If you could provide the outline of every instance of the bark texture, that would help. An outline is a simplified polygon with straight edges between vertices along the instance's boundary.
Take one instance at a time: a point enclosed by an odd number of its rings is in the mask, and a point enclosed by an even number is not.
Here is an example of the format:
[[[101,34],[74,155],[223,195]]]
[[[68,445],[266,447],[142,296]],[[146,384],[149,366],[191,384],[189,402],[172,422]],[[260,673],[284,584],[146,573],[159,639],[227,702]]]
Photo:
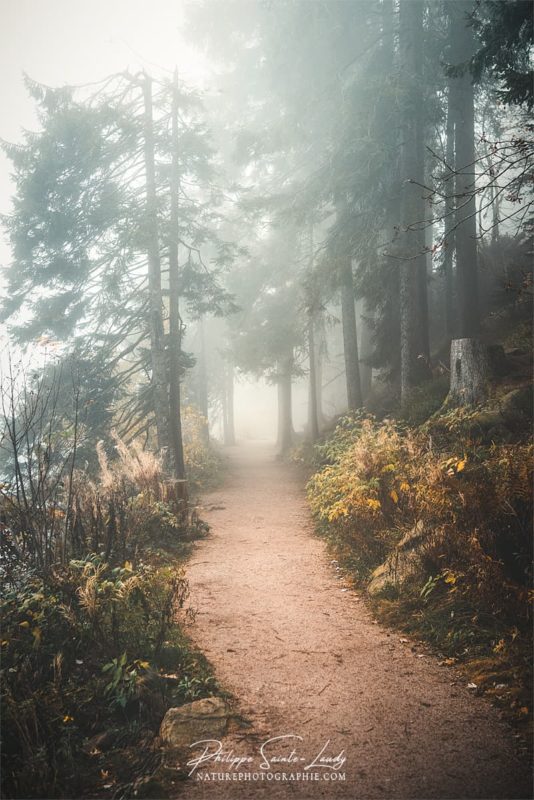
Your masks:
[[[490,362],[487,347],[476,339],[465,338],[453,340],[451,344],[451,356],[450,373],[451,377],[450,390],[448,401],[451,405],[474,405],[484,402],[488,396],[488,382],[490,371]]]
[[[233,446],[236,442],[235,436],[234,413],[234,365],[230,362],[225,362],[224,371],[223,404],[223,441],[226,446]]]
[[[311,441],[315,441],[319,436],[319,413],[318,400],[317,377],[317,358],[315,342],[315,329],[313,315],[309,315],[308,334],[309,370],[309,389],[308,422],[309,436]]]
[[[288,356],[279,364],[278,385],[278,393],[279,411],[278,418],[279,422],[278,441],[278,445],[281,453],[283,454],[289,450],[292,444],[293,438],[292,405],[292,368],[293,360],[292,356]]]
[[[180,178],[178,158],[179,154],[178,103],[178,77],[175,73],[172,100],[172,154],[171,187],[170,232],[168,245],[169,259],[169,417],[170,437],[173,459],[174,474],[177,479],[185,480],[185,469],[182,434],[181,411],[181,380],[182,324],[179,308],[180,287],[178,250],[179,246],[179,188]]]
[[[478,336],[479,326],[478,271],[477,260],[477,228],[475,190],[475,149],[474,88],[469,70],[465,70],[451,81],[451,100],[455,117],[456,227],[455,233],[458,300],[458,336],[464,338]],[[453,64],[464,66],[474,51],[473,28],[468,23],[468,15],[475,5],[471,1],[457,0],[446,5],[451,16],[450,24]]]
[[[446,214],[444,224],[444,235],[445,245],[443,266],[444,274],[445,292],[444,296],[445,302],[445,323],[447,339],[453,339],[455,326],[454,289],[455,222],[454,200],[455,184],[455,179],[453,174],[455,158],[455,126],[454,93],[454,78],[449,79],[446,132],[446,163],[450,173],[448,185],[446,204]]]
[[[401,401],[407,403],[410,389],[420,382],[428,362],[428,319],[426,265],[423,223],[425,216],[425,207],[423,195],[424,173],[423,126],[420,97],[423,89],[422,72],[423,6],[422,0],[402,0],[400,7],[400,29],[399,34],[401,67],[405,82],[401,110],[402,145],[401,150],[401,252],[400,285],[401,339]]]
[[[365,307],[365,303],[361,302],[357,304],[360,323],[360,379],[362,395],[364,402],[371,390],[372,386],[372,367],[368,364],[369,360],[372,356],[373,347],[372,338],[372,320],[373,312]]]
[[[169,427],[168,423],[169,407],[167,368],[164,340],[163,308],[157,210],[153,121],[152,84],[149,76],[145,75],[143,81],[144,113],[144,152],[147,237],[148,281],[149,291],[150,325],[151,378],[158,449],[167,462],[169,453]]]
[[[353,278],[352,267],[350,258],[345,258],[342,265],[341,286],[341,303],[343,338],[348,408],[354,410],[362,407],[362,397],[359,367],[359,358]]]
[[[207,371],[207,360],[206,345],[204,325],[204,321],[202,317],[199,320],[199,328],[200,350],[198,360],[198,402],[199,408],[206,420],[205,435],[206,439],[209,440],[209,422],[208,418],[209,404],[208,394]]]

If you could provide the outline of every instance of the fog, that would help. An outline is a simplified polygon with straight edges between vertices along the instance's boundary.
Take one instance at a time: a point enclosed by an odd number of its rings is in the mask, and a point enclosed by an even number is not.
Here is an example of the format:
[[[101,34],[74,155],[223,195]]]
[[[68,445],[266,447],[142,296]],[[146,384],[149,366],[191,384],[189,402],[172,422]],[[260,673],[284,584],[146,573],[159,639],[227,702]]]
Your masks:
[[[20,142],[22,129],[35,129],[37,125],[36,109],[24,86],[23,73],[48,86],[77,85],[97,81],[110,74],[127,69],[134,71],[145,68],[156,74],[171,73],[179,59],[184,78],[204,87],[210,73],[210,65],[199,48],[195,48],[181,33],[184,17],[184,4],[166,0],[143,2],[139,0],[95,0],[89,4],[79,0],[54,0],[50,3],[27,0],[15,2],[4,0],[0,12],[0,65],[2,72],[2,97],[4,110],[0,120],[0,139],[11,142]],[[13,187],[10,179],[10,164],[3,151],[0,155],[0,209],[7,212]],[[4,243],[2,258],[7,259],[10,252]]]
[[[532,354],[534,218],[534,107],[532,2],[524,0],[0,0],[0,228],[0,569],[2,626],[0,683],[3,798],[117,798],[234,797],[268,796],[361,798],[528,797],[522,764],[531,710],[532,460]],[[190,743],[201,755],[183,763]]]
[[[112,418],[120,433],[145,432],[149,447],[161,447],[183,405],[199,409],[216,440],[268,439],[286,450],[304,438],[314,441],[344,412],[362,409],[381,414],[406,405],[414,388],[447,372],[450,339],[485,334],[486,321],[507,303],[495,299],[506,283],[515,287],[529,259],[524,232],[531,200],[521,191],[531,152],[523,141],[527,95],[502,104],[491,82],[492,64],[474,85],[469,70],[461,69],[492,28],[491,12],[479,8],[475,31],[466,22],[471,3],[370,1],[265,3],[246,0],[179,2],[34,2],[3,4],[0,46],[4,105],[0,136],[7,144],[0,157],[0,208],[6,216],[2,250],[4,373],[8,352],[41,370],[47,359],[86,362],[115,384]]]

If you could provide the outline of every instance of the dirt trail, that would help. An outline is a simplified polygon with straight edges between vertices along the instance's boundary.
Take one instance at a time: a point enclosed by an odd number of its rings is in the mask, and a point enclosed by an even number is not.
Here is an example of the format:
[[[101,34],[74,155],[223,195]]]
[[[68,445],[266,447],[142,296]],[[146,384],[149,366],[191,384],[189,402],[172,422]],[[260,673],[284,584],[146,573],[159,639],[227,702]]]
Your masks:
[[[275,460],[273,449],[260,444],[230,450],[229,475],[222,490],[206,498],[204,515],[213,527],[211,537],[199,545],[189,567],[193,606],[198,612],[192,631],[195,640],[214,664],[220,681],[238,698],[240,712],[253,724],[223,739],[224,751],[253,759],[234,772],[270,775],[272,779],[200,781],[194,777],[182,785],[182,798],[306,798],[341,797],[353,800],[388,798],[522,798],[531,796],[525,770],[514,757],[510,730],[500,721],[498,712],[463,686],[453,685],[454,672],[437,664],[437,660],[375,624],[363,602],[353,591],[345,590],[326,554],[324,544],[314,536],[298,470]],[[271,768],[262,770],[260,748],[267,738],[291,734],[303,739],[284,739],[264,746],[268,761],[274,755],[287,758],[294,748],[293,762],[271,762]],[[336,757],[343,751],[347,762],[337,771],[322,766],[305,770],[325,746],[324,756]],[[227,763],[205,763],[198,771],[231,772]],[[319,776],[319,780],[289,778],[307,772]],[[275,777],[276,772],[286,772],[286,781]],[[335,779],[334,773],[345,773],[345,781]]]

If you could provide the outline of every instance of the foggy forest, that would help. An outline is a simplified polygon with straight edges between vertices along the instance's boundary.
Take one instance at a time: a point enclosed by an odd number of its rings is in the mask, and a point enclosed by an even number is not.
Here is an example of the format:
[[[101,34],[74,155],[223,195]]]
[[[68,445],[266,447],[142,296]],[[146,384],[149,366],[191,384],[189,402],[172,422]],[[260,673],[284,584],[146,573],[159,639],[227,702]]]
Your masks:
[[[533,7],[529,0],[98,0],[3,1],[0,7],[4,109],[0,130],[0,349],[1,797],[6,798],[149,798],[410,800],[533,797],[528,768],[532,745],[532,267],[534,214]]]

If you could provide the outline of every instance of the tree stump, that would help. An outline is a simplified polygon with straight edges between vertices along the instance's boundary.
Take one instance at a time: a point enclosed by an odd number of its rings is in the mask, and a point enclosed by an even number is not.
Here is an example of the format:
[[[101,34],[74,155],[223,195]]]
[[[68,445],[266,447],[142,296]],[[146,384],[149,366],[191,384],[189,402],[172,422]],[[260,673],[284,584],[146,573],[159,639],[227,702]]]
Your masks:
[[[451,341],[450,391],[448,401],[452,405],[476,405],[485,401],[488,396],[488,383],[490,371],[490,366],[487,346],[476,339],[464,338]]]
[[[488,383],[490,368],[487,346],[477,339],[453,339],[451,343],[451,382],[448,399],[451,405],[469,406],[482,403],[488,398]]]

